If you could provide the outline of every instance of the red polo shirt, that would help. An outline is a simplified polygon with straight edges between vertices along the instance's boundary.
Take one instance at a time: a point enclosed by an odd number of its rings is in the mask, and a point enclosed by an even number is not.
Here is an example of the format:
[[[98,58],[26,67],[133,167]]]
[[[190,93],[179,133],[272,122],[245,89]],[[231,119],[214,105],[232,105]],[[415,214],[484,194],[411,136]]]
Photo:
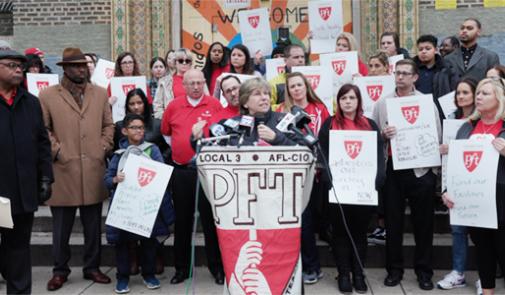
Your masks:
[[[204,129],[204,134],[207,138],[210,134],[209,133],[209,128],[212,124],[217,123],[224,119],[227,119],[235,117],[241,114],[240,113],[239,107],[234,107],[229,104],[228,106],[215,114],[211,117]]]
[[[161,125],[161,133],[164,135],[171,136],[172,154],[173,160],[178,164],[183,165],[188,164],[195,153],[190,144],[190,139],[192,126],[198,121],[198,118],[209,121],[211,117],[222,109],[220,102],[215,97],[204,95],[198,105],[194,106],[189,103],[187,97],[179,97],[173,100],[167,107],[163,115]]]

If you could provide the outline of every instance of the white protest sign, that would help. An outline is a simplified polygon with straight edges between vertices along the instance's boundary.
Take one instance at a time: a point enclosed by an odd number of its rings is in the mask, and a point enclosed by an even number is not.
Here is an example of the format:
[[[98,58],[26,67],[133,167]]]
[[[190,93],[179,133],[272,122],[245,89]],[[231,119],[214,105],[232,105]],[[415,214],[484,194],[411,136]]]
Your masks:
[[[395,70],[395,66],[398,61],[405,59],[404,55],[403,54],[399,54],[399,55],[392,56],[388,58],[389,66],[389,73],[393,73]]]
[[[272,54],[272,39],[269,20],[269,16],[267,8],[258,8],[260,9],[243,10],[239,11],[238,15],[239,19],[239,26],[241,34],[242,42],[249,50],[253,56],[259,49],[265,57]]]
[[[457,106],[455,104],[455,91],[454,91],[438,98],[438,101],[441,107],[444,114],[445,118],[448,118],[450,114],[452,114],[457,110]]]
[[[292,67],[292,72],[299,72],[304,75],[307,79],[312,88],[316,94],[323,102],[330,113],[333,114],[333,96],[332,85],[331,70],[322,66],[302,66],[300,67]]]
[[[130,153],[124,167],[125,178],[123,182],[119,183],[114,194],[114,197],[106,220],[106,224],[120,229],[146,237],[150,237],[164,195],[173,170],[171,166],[139,156]]]
[[[389,94],[393,93],[395,89],[395,80],[394,76],[390,75],[384,76],[378,76],[356,77],[354,79],[354,84],[359,87],[361,93],[362,99],[364,115],[371,118],[374,104],[380,99]]]
[[[243,83],[248,80],[257,76],[253,75],[248,75],[232,73],[222,73],[217,79],[218,82],[219,80],[219,84],[222,79],[223,78],[227,76],[233,76],[237,77],[240,81],[242,83]],[[218,90],[219,94],[217,97],[219,97],[220,101],[220,102],[224,108],[227,107],[228,103],[226,99],[224,97],[220,87],[219,88],[217,84],[214,92],[217,93]]]
[[[346,83],[352,83],[353,75],[359,73],[358,64],[358,55],[356,51],[351,51],[349,52],[339,52],[323,54],[320,55],[320,65],[331,70],[333,78],[333,95],[336,95],[341,86]]]
[[[449,145],[449,152],[447,182],[447,192],[449,196],[454,202],[454,206],[450,211],[450,224],[477,227],[490,228],[497,229],[496,184],[499,154],[492,145],[490,138],[479,138],[481,139],[457,140],[451,141]]]
[[[104,88],[107,88],[110,82],[110,79],[114,76],[115,68],[115,63],[104,59],[99,59],[97,63],[93,74],[91,78],[91,82],[95,84]]]
[[[285,73],[285,63],[284,58],[275,58],[273,59],[267,59],[265,60],[266,68],[266,74],[265,76],[267,81],[269,81],[274,78],[280,74]]]
[[[0,197],[0,227],[13,229],[13,222],[11,212],[11,206],[10,199],[4,197]]]
[[[457,132],[461,126],[465,123],[465,120],[451,119],[443,119],[443,126],[442,143],[449,145],[450,141],[456,139]],[[441,191],[444,192],[447,187],[446,182],[447,184],[447,167],[448,155],[442,155],[441,179]]]
[[[41,74],[27,73],[27,87],[29,92],[33,95],[38,97],[40,91],[50,86],[56,85],[59,84],[59,79],[57,74]]]
[[[431,94],[429,95],[420,95],[404,97],[386,98],[387,114],[390,126],[396,127],[397,132],[396,136],[391,139],[391,145],[394,170],[441,166],[438,135],[437,131],[434,105]]]
[[[318,1],[308,1],[309,26],[309,30],[312,34],[312,39],[310,39],[311,51],[313,53],[322,53],[335,52],[336,44],[336,40],[339,34],[343,32],[343,23],[342,0],[322,0]]]
[[[125,115],[125,106],[126,96],[128,92],[136,88],[142,89],[147,96],[146,83],[146,76],[130,76],[128,77],[112,77],[110,85],[111,85],[111,95],[117,97],[116,102],[112,106],[112,111],[113,121],[117,122],[123,119]]]
[[[329,159],[329,164],[333,177],[333,183],[339,202],[343,204],[368,205],[378,205],[377,192],[375,186],[375,182],[377,171],[377,133],[373,131],[330,130]],[[337,203],[332,190],[329,193],[329,201],[332,203]]]

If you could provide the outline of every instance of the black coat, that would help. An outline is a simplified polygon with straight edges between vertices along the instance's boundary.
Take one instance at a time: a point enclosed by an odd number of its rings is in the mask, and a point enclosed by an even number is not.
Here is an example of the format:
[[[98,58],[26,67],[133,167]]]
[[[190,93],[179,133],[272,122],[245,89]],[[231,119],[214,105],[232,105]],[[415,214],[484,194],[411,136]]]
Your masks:
[[[52,182],[53,178],[51,151],[51,145],[43,121],[41,107],[38,99],[19,86],[13,105],[9,106],[4,99],[0,97],[0,195],[11,200],[12,215],[37,211],[38,206],[38,188],[41,177],[48,177]]]

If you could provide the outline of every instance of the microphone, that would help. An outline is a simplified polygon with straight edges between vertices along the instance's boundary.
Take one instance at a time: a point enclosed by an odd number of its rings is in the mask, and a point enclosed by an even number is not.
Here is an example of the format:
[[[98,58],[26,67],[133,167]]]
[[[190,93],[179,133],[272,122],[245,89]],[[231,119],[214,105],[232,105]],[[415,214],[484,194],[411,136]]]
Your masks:
[[[246,133],[250,136],[255,123],[255,118],[251,116],[246,115],[242,115],[239,124],[239,129],[241,132],[237,147],[238,146],[239,148],[242,144]]]
[[[280,122],[276,125],[276,129],[284,133],[290,131],[290,130],[295,122],[295,120],[296,120],[294,115],[290,113],[286,113],[285,115]]]
[[[255,121],[255,125],[256,127],[261,124],[265,125],[265,113],[256,113],[254,117]]]
[[[229,118],[222,123],[224,127],[227,132],[239,133],[240,132],[239,127],[239,121],[231,118]]]
[[[213,123],[209,128],[210,133],[215,136],[222,136],[227,134],[226,130],[224,129],[226,128],[221,125],[216,123]]]
[[[304,125],[307,125],[311,123],[312,121],[309,114],[306,112],[301,108],[297,106],[292,106],[291,113],[295,116],[296,120],[296,123],[295,123],[298,128],[303,128],[307,127]]]
[[[312,147],[318,142],[318,138],[314,135],[308,124],[311,123],[311,119],[309,115],[301,108],[297,106],[293,106],[290,113],[293,118],[291,123],[287,125],[287,129],[292,131],[300,137],[308,146]],[[306,130],[304,134],[301,129]]]
[[[225,129],[225,127],[220,124],[216,123],[213,123],[209,128],[210,133],[214,136],[212,137],[199,139],[199,143],[202,144],[214,143],[215,144],[222,140],[229,140],[234,137],[238,136],[240,134],[234,133],[227,133]]]

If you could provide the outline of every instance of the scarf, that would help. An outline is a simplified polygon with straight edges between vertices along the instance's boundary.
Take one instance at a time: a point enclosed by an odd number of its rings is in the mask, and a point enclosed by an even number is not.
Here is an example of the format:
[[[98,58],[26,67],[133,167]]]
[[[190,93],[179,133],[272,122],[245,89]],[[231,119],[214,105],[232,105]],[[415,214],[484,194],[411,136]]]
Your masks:
[[[61,86],[70,92],[70,93],[79,107],[80,108],[82,108],[82,105],[84,97],[84,93],[87,83],[85,82],[78,84],[72,81],[65,75],[63,75],[63,77],[61,81]]]

